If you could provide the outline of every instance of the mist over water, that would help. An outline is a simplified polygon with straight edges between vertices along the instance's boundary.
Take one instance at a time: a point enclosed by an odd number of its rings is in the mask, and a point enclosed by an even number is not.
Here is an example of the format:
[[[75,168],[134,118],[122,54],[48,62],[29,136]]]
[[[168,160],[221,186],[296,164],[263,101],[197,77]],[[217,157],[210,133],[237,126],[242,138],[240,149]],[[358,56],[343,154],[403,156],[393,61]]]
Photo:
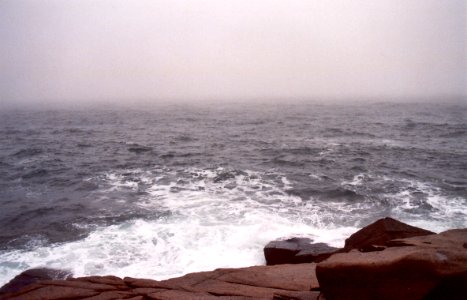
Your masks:
[[[371,104],[349,105],[292,104],[192,105],[160,105],[150,110],[88,110],[18,111],[0,112],[0,204],[2,208],[0,223],[0,284],[26,269],[39,266],[70,269],[77,275],[109,274],[161,279],[192,272],[224,267],[238,267],[264,263],[262,247],[272,239],[294,236],[304,236],[341,247],[345,238],[359,228],[381,217],[391,216],[413,225],[436,231],[467,226],[467,106],[463,102],[456,104]]]
[[[326,0],[199,0],[195,2],[188,0],[171,1],[163,0],[92,0],[70,1],[52,0],[42,3],[32,0],[2,0],[0,4],[0,108],[52,105],[111,104],[117,103],[126,105],[151,103],[155,100],[174,102],[191,99],[195,102],[247,99],[277,99],[281,102],[290,99],[340,98],[346,101],[350,98],[433,98],[443,101],[448,97],[467,97],[467,61],[466,2],[462,0],[378,0]]]

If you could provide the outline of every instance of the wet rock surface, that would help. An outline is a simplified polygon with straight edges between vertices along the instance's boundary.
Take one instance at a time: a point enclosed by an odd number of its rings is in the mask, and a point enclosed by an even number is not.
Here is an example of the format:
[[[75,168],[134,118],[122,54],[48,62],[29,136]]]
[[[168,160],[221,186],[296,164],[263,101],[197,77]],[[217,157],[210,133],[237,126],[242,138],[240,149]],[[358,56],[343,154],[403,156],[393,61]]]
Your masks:
[[[327,258],[339,249],[328,245],[324,243],[312,243],[312,240],[307,238],[292,238],[285,240],[279,240],[273,241],[267,244],[264,249],[264,253],[267,265],[288,264],[297,264],[304,263],[319,262]]]
[[[45,268],[36,268],[34,269],[30,269],[23,272],[18,275],[11,281],[0,288],[0,295],[6,293],[10,293],[18,291],[27,286],[39,281],[44,280],[54,280],[65,279],[71,277],[71,273],[67,271]]]

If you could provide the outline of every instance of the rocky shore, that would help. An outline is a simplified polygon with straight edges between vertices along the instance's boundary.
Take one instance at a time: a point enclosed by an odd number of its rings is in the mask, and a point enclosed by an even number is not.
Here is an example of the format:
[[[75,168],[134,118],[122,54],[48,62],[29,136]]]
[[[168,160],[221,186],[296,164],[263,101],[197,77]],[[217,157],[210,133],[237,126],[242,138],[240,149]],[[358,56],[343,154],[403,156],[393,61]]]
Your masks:
[[[355,233],[346,240],[345,247],[341,249],[333,248],[321,243],[313,244],[310,239],[294,238],[269,243],[264,249],[267,266],[254,266],[246,268],[228,269],[219,269],[208,272],[191,273],[181,277],[161,281],[126,277],[120,278],[113,276],[96,276],[73,278],[72,274],[60,270],[42,269],[31,269],[22,273],[0,289],[0,299],[30,300],[45,299],[77,299],[100,300],[123,299],[274,299],[330,300],[337,299],[361,300],[370,299],[384,300],[389,299],[432,300],[437,299],[456,300],[467,299],[467,229],[455,229],[436,234],[432,232],[405,224],[390,218],[383,218]]]

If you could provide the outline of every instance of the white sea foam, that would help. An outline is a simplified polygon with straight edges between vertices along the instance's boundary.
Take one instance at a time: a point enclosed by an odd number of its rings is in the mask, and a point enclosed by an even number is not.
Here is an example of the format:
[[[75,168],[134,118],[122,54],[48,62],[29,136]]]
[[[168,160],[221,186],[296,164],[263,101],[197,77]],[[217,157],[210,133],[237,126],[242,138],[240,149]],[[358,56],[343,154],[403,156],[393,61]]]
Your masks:
[[[365,174],[361,173],[359,174],[354,176],[352,180],[350,181],[344,181],[340,184],[345,185],[349,185],[353,186],[362,185],[364,181],[365,177]]]
[[[426,183],[414,180],[409,180],[405,179],[400,181],[405,181],[408,187],[397,194],[390,195],[392,199],[396,199],[400,204],[395,206],[393,210],[394,214],[404,220],[408,220],[412,225],[428,229],[433,231],[438,232],[454,228],[462,228],[467,227],[467,199],[458,197],[453,198],[444,196],[438,188]],[[412,210],[422,206],[428,206],[429,212],[425,212],[422,216],[412,213]],[[421,204],[414,195],[414,192],[424,194],[424,200]]]
[[[135,219],[116,225],[102,227],[95,230],[82,240],[44,247],[40,246],[32,250],[0,251],[0,286],[25,269],[42,266],[71,270],[76,276],[113,274],[119,276],[128,276],[161,279],[179,276],[189,272],[202,271],[223,267],[241,267],[264,264],[263,247],[271,240],[296,236],[312,238],[316,242],[324,242],[337,247],[343,246],[344,239],[357,230],[357,226],[342,227],[342,220],[363,216],[372,209],[373,202],[322,201],[318,203],[311,199],[307,201],[284,192],[293,186],[284,174],[274,172],[264,173],[251,171],[239,172],[223,169],[201,169],[191,168],[183,171],[160,167],[151,171],[136,169],[118,173],[107,173],[88,180],[99,182],[100,189],[94,192],[97,199],[109,192],[133,190],[137,191],[144,184],[147,194],[133,204],[148,211],[167,211],[171,213],[158,219]],[[442,196],[438,190],[425,183],[406,180],[399,193],[383,195],[392,202],[392,216],[413,225],[439,232],[457,224],[461,227],[467,227],[466,199],[449,199]],[[433,208],[428,217],[416,215],[411,211],[420,205],[413,191],[426,194],[426,202]],[[362,188],[369,175],[360,174],[344,184],[356,189]],[[395,179],[381,177],[371,179],[382,182]],[[454,219],[447,223],[446,218]]]
[[[378,176],[366,173],[362,173],[355,176],[349,181],[343,181],[341,185],[361,193],[365,193],[366,185],[381,186],[382,189],[389,188],[388,193],[382,193],[378,195],[383,201],[382,204],[374,203],[370,201],[359,202],[344,206],[338,203],[328,202],[320,204],[321,209],[328,207],[327,211],[344,211],[347,209],[349,213],[353,213],[364,210],[371,211],[375,211],[376,206],[380,204],[380,209],[389,209],[386,214],[412,225],[438,232],[453,228],[467,227],[467,199],[459,197],[450,197],[442,193],[441,189],[425,182],[403,178],[399,178],[384,176]],[[396,187],[397,191],[393,191]]]
[[[321,181],[322,179],[320,175],[314,174],[309,174],[309,178],[310,177],[317,180]]]
[[[200,219],[180,218],[173,220],[150,222],[138,220],[99,229],[82,240],[49,247],[42,247],[32,251],[15,251],[1,254],[1,285],[21,271],[30,267],[44,266],[52,268],[69,269],[77,276],[113,274],[119,276],[130,276],[162,279],[182,275],[188,272],[210,270],[221,267],[242,267],[264,263],[262,249],[267,242],[275,238],[295,235],[316,237],[317,241],[326,242],[340,247],[342,238],[352,232],[354,228],[320,230],[307,225],[272,216],[267,219],[252,215],[242,224],[231,225],[227,223],[207,224]]]
[[[168,210],[172,213],[166,217],[154,220],[139,219],[97,229],[83,240],[29,250],[0,252],[0,285],[4,283],[23,270],[41,266],[71,270],[76,276],[113,274],[119,276],[129,276],[162,279],[182,275],[189,272],[209,270],[222,267],[241,267],[264,264],[263,248],[270,240],[295,236],[309,237],[318,242],[325,242],[335,246],[343,246],[344,239],[357,229],[353,227],[339,227],[322,220],[326,215],[310,202],[305,203],[298,197],[288,195],[283,191],[292,184],[281,174],[261,174],[253,171],[241,172],[218,182],[213,180],[226,169],[211,170],[191,169],[186,171],[191,177],[178,178],[176,170],[159,170],[162,175],[133,170],[131,174],[139,176],[137,180],[127,178],[121,174],[105,174],[99,177],[105,187],[103,193],[120,189],[138,189],[138,181],[149,185],[148,195],[135,204],[149,210]],[[269,176],[275,179],[264,179]]]
[[[2,284],[24,269],[41,266],[63,269],[70,269],[76,276],[113,274],[119,276],[130,276],[162,279],[182,275],[189,272],[209,270],[221,267],[239,267],[264,264],[262,249],[267,242],[276,238],[294,236],[309,236],[320,242],[325,242],[341,247],[343,238],[355,230],[355,228],[321,229],[274,215],[263,215],[251,213],[245,215],[242,221],[235,224],[220,220],[207,220],[201,217],[181,216],[171,219],[151,222],[140,220],[133,221],[98,229],[82,240],[48,247],[41,247],[31,251],[13,251],[0,254],[1,264],[0,275]]]

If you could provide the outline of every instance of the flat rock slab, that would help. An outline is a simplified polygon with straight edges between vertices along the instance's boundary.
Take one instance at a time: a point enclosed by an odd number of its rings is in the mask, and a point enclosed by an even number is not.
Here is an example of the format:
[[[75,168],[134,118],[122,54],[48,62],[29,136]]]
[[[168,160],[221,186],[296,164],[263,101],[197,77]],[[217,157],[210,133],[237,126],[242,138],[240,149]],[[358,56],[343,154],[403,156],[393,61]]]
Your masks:
[[[311,289],[319,287],[318,281],[315,274],[316,264],[313,263],[309,264],[294,264],[270,266],[256,266],[233,271],[219,277],[219,280],[234,283],[279,289],[299,291],[307,291]]]
[[[74,287],[69,287],[50,285],[45,285],[47,286],[42,286],[27,292],[28,293],[23,293],[16,296],[1,298],[0,299],[23,300],[31,300],[46,299],[50,300],[65,299],[80,299],[98,295],[100,292],[90,289],[86,289]]]
[[[65,280],[42,280],[28,286],[17,292],[0,294],[0,299],[30,300],[45,299],[54,299],[58,300],[71,299],[105,300],[118,299],[230,299],[235,300],[272,299],[276,296],[287,297],[291,299],[307,299],[317,292],[310,293],[310,290],[318,288],[318,282],[315,274],[316,264],[293,264],[291,265],[262,266],[234,269],[219,269],[208,272],[191,273],[181,277],[161,281],[128,277],[123,279],[113,276],[95,276],[76,278],[69,278]]]

